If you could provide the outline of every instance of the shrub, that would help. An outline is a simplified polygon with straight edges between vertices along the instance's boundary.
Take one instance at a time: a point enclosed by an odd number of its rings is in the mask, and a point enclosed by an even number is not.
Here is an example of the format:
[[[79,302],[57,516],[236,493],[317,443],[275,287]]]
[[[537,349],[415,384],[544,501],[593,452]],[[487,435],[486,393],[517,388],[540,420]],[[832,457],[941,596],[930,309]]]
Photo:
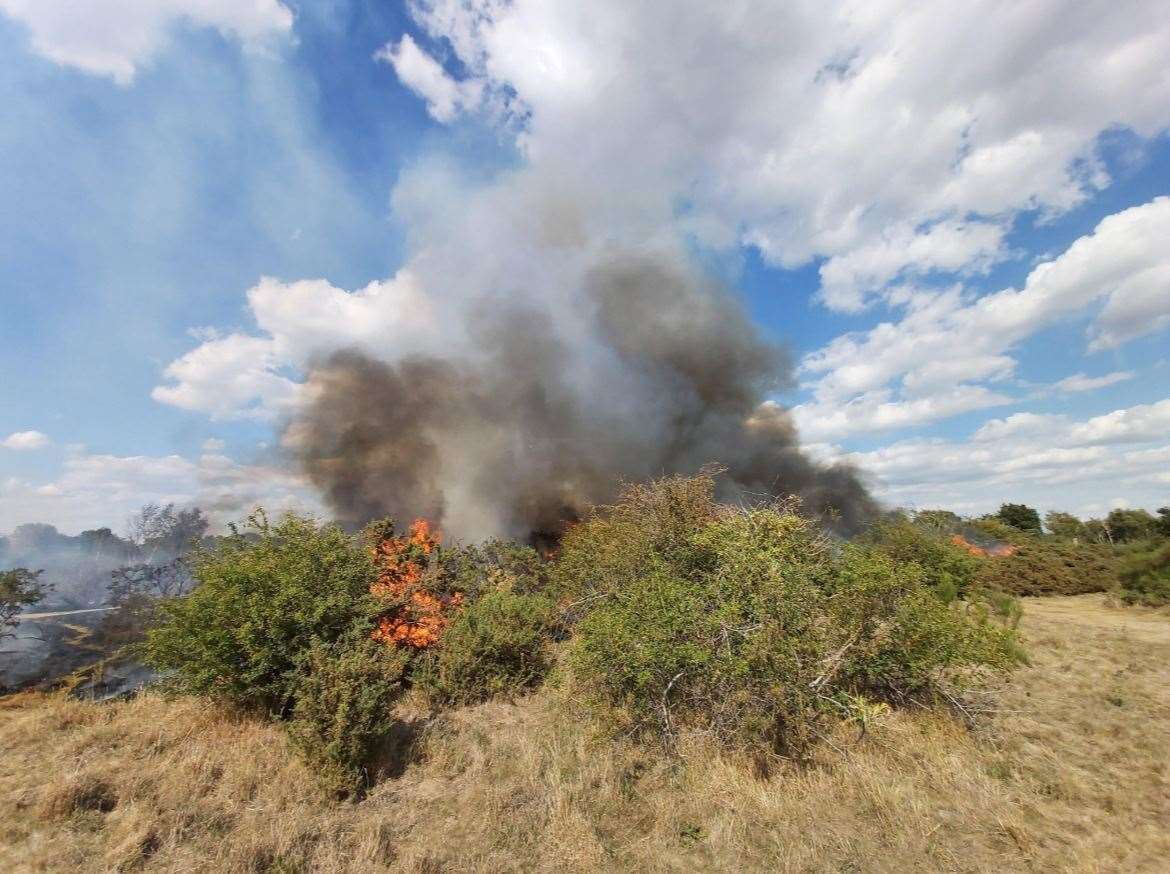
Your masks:
[[[471,601],[483,593],[493,591],[510,591],[522,594],[531,594],[548,591],[548,564],[532,547],[509,541],[493,539],[477,545],[458,545],[444,550],[440,560],[444,573],[450,580],[450,587],[455,591],[462,592]]]
[[[895,517],[882,520],[872,525],[861,540],[896,563],[915,563],[926,575],[927,581],[941,599],[947,602],[967,595],[980,569],[981,560],[966,550],[955,545],[948,531],[927,528],[915,521]]]
[[[443,636],[441,646],[419,672],[420,683],[433,700],[444,703],[472,703],[500,695],[513,695],[537,685],[552,666],[548,635],[553,613],[551,602],[541,596],[502,591],[486,593],[462,609]]]
[[[1018,548],[1014,554],[982,560],[975,584],[979,587],[1020,596],[1055,595],[1074,595],[1111,590],[1117,585],[1117,563],[1109,546],[1097,544],[1080,544],[1043,538],[1026,538],[1017,540]]]
[[[1164,541],[1146,544],[1146,548],[1134,552],[1126,560],[1120,574],[1121,586],[1120,593],[1123,600],[1131,604],[1141,604],[1147,606],[1164,606],[1170,604],[1170,542]]]
[[[297,689],[296,703],[289,729],[290,738],[317,771],[323,785],[342,794],[355,793],[371,782],[370,764],[394,723],[390,710],[404,689],[403,677],[410,658],[407,650],[387,647],[363,637],[353,640],[340,640],[331,645],[314,643],[308,651]]]
[[[611,575],[589,580],[594,600],[578,627],[569,655],[574,677],[594,704],[630,728],[670,738],[682,724],[694,725],[731,744],[763,744],[798,754],[817,732],[821,721],[849,711],[848,696],[869,695],[892,701],[929,696],[944,679],[958,680],[965,669],[977,666],[1007,668],[1020,657],[1011,631],[989,621],[986,611],[971,611],[946,603],[935,594],[928,572],[914,562],[899,562],[872,546],[836,546],[788,505],[739,510],[713,505],[707,483],[674,479],[628,492],[615,507],[602,509],[565,540],[561,560],[576,568],[588,567],[588,556],[578,551],[598,543],[623,544],[605,559]],[[656,524],[661,517],[680,523],[665,531]],[[680,498],[686,502],[672,514],[670,504]]]
[[[714,471],[706,471],[695,477],[668,477],[647,485],[632,484],[625,487],[618,503],[608,507],[596,508],[587,520],[570,528],[564,536],[551,576],[551,591],[563,599],[586,602],[593,597],[620,590],[642,576],[648,555],[670,556],[677,564],[689,550],[689,536],[716,517]]]
[[[310,519],[289,515],[273,526],[261,514],[251,518],[247,534],[234,533],[209,549],[197,551],[192,557],[193,573],[200,585],[185,597],[164,601],[159,607],[159,623],[148,632],[143,648],[145,660],[155,668],[172,674],[171,685],[179,690],[222,698],[247,707],[267,709],[283,715],[290,710],[308,656],[316,644],[330,645],[344,636],[369,629],[374,608],[368,589],[376,573],[368,549],[335,526],[320,527]]]

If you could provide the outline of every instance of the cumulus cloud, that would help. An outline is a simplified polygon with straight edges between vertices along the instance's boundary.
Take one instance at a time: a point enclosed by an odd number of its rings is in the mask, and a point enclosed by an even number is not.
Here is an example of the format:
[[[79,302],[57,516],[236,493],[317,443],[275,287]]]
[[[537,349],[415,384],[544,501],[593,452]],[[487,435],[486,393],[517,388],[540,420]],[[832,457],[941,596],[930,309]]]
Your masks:
[[[406,34],[396,43],[389,43],[374,54],[375,59],[391,64],[400,81],[426,102],[429,114],[439,122],[450,122],[464,109],[473,107],[480,97],[481,85],[474,80],[458,82],[446,73],[442,65],[418,46],[410,34]]]
[[[1140,405],[1081,420],[1063,415],[1020,413],[987,422],[966,441],[913,438],[863,453],[823,450],[825,457],[851,460],[867,472],[879,495],[894,504],[920,507],[942,506],[969,513],[993,511],[1002,501],[1022,501],[1046,509],[1058,509],[1087,514],[1108,512],[1100,497],[1117,489],[1129,494],[1129,504],[1153,509],[1166,505],[1165,472],[1170,462],[1170,399],[1151,404]]]
[[[801,423],[822,438],[838,438],[870,428],[867,417],[844,415],[848,408],[874,397],[918,410],[935,409],[934,419],[972,408],[959,400],[981,396],[973,390],[975,382],[1003,380],[1013,374],[1016,361],[1009,353],[1025,338],[1069,315],[1103,304],[1090,329],[1089,350],[1115,345],[1170,324],[1170,217],[1170,197],[1162,197],[1104,218],[1091,233],[1076,240],[1064,253],[1033,268],[1021,289],[1007,289],[975,298],[967,297],[959,286],[943,290],[907,290],[892,298],[906,310],[898,322],[883,322],[866,332],[843,335],[805,357],[800,365],[815,399],[801,408]],[[1113,384],[1133,374],[1118,373],[1094,380],[1077,375],[1057,384],[1060,391],[1081,391]]]
[[[0,447],[16,451],[28,451],[40,449],[50,445],[50,439],[42,432],[34,430],[26,430],[12,433],[0,443]]]
[[[282,467],[266,464],[242,464],[213,451],[192,460],[177,455],[155,456],[122,456],[74,451],[65,460],[59,476],[48,482],[38,483],[12,478],[0,483],[0,532],[26,522],[48,522],[67,532],[105,526],[117,528],[129,515],[146,503],[196,505],[208,512],[217,528],[240,519],[259,504],[274,514],[291,509],[323,514],[321,506],[302,478]]]
[[[717,14],[709,4],[552,0],[420,0],[411,7],[428,36],[451,46],[467,75],[459,82],[417,56],[414,40],[397,45],[401,78],[442,115],[455,112],[457,87],[489,88],[510,96],[516,116],[524,119],[519,143],[533,162],[553,162],[599,186],[654,195],[674,209],[677,225],[710,245],[752,244],[773,264],[792,265],[823,255],[826,304],[854,310],[897,276],[980,270],[1008,254],[1001,243],[1005,221],[1021,209],[1056,214],[1075,205],[1110,181],[1093,150],[1099,132],[1116,125],[1150,136],[1170,123],[1170,80],[1163,75],[1163,59],[1170,50],[1170,22],[1154,4],[1133,4],[1121,15],[1105,0],[1068,5],[1057,0],[1025,0],[1007,7],[989,0],[960,5],[897,1],[794,4],[760,0],[737,4],[734,13]]]
[[[78,3],[70,0],[0,0],[0,11],[28,27],[34,50],[56,63],[77,68],[93,74],[108,76],[124,86],[133,79],[136,71],[165,47],[174,28],[180,24],[216,29],[253,46],[274,35],[290,31],[293,19],[292,12],[278,0],[93,0]]]
[[[1098,377],[1090,377],[1082,373],[1074,374],[1055,383],[1053,387],[1059,391],[1069,393],[1090,391],[1109,386],[1132,379],[1136,374],[1131,371],[1117,371]]]

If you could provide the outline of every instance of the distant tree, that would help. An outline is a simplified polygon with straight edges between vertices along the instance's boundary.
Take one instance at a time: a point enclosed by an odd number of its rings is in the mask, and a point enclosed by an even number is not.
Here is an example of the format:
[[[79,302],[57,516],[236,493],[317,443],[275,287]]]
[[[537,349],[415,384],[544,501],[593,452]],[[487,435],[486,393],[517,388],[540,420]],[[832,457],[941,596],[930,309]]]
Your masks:
[[[42,600],[48,588],[39,581],[40,571],[30,571],[25,568],[16,568],[11,570],[0,572],[0,639],[14,636],[13,628],[19,623],[18,615],[27,607],[35,604]]]
[[[162,506],[151,503],[146,505],[129,520],[129,538],[141,551],[147,563],[153,563],[161,559],[166,560],[183,554],[206,534],[209,523],[199,507],[176,511],[173,504]]]
[[[61,535],[54,525],[42,523],[27,523],[18,526],[14,529],[9,538],[9,548],[13,554],[20,555],[36,552],[48,552],[69,544],[70,538]]]
[[[107,527],[82,531],[77,538],[80,542],[82,549],[88,556],[99,559],[103,558],[130,559],[136,552],[135,545],[113,533],[111,529]]]
[[[1038,533],[1041,529],[1041,522],[1038,512],[1034,509],[1023,504],[1004,503],[1000,508],[996,516],[999,520],[1005,524],[1023,531],[1034,531]]]
[[[916,525],[940,532],[952,532],[962,524],[962,518],[950,510],[937,510],[925,510],[914,513],[913,520]]]
[[[1164,537],[1170,537],[1170,506],[1166,507],[1162,507],[1158,509],[1157,528],[1160,535]]]
[[[1109,531],[1112,542],[1123,543],[1146,539],[1155,535],[1159,526],[1159,521],[1147,511],[1143,509],[1115,509],[1109,513],[1104,521]]]
[[[1077,517],[1069,513],[1057,511],[1050,511],[1045,515],[1044,520],[1045,527],[1052,536],[1060,540],[1077,541],[1089,539],[1085,524]]]
[[[1099,543],[1109,543],[1113,542],[1111,531],[1105,520],[1092,518],[1085,521],[1084,525],[1086,536],[1090,542]]]

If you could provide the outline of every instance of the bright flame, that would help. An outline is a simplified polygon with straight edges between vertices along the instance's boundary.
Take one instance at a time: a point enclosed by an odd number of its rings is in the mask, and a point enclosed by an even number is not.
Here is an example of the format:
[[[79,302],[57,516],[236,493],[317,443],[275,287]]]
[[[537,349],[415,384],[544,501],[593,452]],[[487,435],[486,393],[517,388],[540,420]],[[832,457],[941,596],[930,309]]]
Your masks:
[[[386,644],[411,646],[420,649],[435,646],[450,621],[449,613],[462,605],[462,594],[456,593],[448,597],[438,596],[421,587],[428,564],[427,559],[439,546],[440,534],[432,531],[426,519],[415,519],[406,535],[400,537],[386,536],[372,548],[381,573],[369,589],[376,598],[396,605],[389,614],[381,618],[371,637]]]
[[[1015,546],[1007,543],[995,545],[989,548],[984,548],[969,542],[961,534],[955,534],[950,538],[953,544],[963,549],[972,555],[980,557],[1003,557],[1015,554],[1019,549]]]

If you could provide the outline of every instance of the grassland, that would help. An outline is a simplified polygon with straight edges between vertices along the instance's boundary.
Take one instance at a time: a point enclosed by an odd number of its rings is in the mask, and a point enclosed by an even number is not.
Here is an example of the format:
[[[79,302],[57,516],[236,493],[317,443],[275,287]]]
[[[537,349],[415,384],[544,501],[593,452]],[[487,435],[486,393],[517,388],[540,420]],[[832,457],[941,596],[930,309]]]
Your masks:
[[[1170,615],[1108,605],[1100,595],[1028,600],[1022,627],[1032,661],[998,694],[996,712],[978,719],[974,731],[957,718],[924,712],[887,713],[861,740],[847,727],[820,747],[813,765],[760,771],[757,765],[718,754],[700,736],[686,739],[681,759],[598,737],[581,721],[568,718],[555,688],[514,704],[493,703],[456,711],[431,724],[407,711],[398,749],[387,752],[387,776],[359,803],[324,799],[279,729],[188,698],[168,701],[153,695],[105,706],[34,693],[0,699],[0,871],[390,871],[421,872],[468,871],[1166,871],[1170,863]]]

